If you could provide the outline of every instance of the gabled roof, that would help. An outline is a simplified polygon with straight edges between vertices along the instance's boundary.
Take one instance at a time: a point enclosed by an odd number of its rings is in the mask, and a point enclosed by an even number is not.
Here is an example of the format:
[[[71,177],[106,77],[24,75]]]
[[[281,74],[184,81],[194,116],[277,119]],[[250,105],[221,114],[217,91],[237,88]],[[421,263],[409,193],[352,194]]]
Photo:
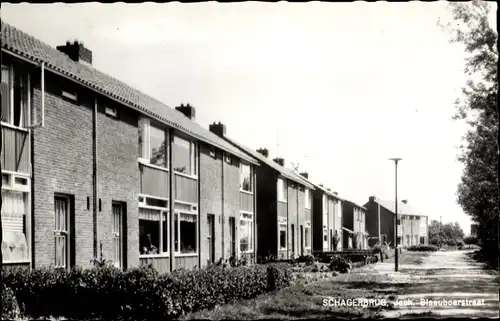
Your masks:
[[[366,211],[368,209],[364,206],[358,205],[357,203],[347,200],[343,200],[346,202],[351,204],[355,207],[360,208]]]
[[[118,101],[123,104],[135,109],[146,115],[178,130],[221,149],[256,165],[256,161],[246,155],[219,137],[174,109],[128,85],[90,66],[72,60],[67,55],[24,32],[2,21],[1,26],[1,46],[2,50],[22,57],[34,63],[45,63],[46,69],[63,75],[93,90]]]
[[[280,165],[271,159],[268,158],[256,151],[230,138],[226,137],[224,138],[235,146],[239,148],[260,162],[270,167],[288,179],[305,186],[311,189],[315,189],[315,186],[307,181],[302,177],[290,170]]]
[[[326,187],[318,185],[314,185],[318,188],[316,189],[319,190],[328,195],[341,201],[344,201],[344,199],[340,197],[336,194],[333,192],[328,190]]]
[[[409,204],[398,201],[398,211],[400,215],[409,215],[426,216],[418,212],[412,207]],[[390,212],[395,213],[395,202],[393,201],[382,200],[378,200],[378,203],[383,207],[390,211]]]

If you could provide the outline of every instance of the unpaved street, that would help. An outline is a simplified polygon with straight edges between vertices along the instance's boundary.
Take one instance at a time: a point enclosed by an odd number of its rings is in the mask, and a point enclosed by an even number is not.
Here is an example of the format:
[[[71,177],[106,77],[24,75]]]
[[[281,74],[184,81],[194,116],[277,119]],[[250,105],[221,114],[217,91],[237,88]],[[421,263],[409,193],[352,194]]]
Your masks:
[[[441,251],[430,253],[426,256],[422,257],[419,262],[405,265],[405,257],[419,255],[415,253],[407,252],[403,254],[402,261],[400,265],[399,272],[395,273],[393,260],[364,267],[353,273],[369,276],[384,275],[389,277],[387,281],[392,284],[390,288],[380,287],[374,291],[394,294],[390,297],[394,303],[398,302],[404,305],[395,305],[394,309],[382,311],[382,317],[406,317],[422,315],[440,315],[450,317],[499,317],[499,291],[498,276],[494,272],[483,269],[483,265],[470,259],[465,251]],[[421,304],[422,300],[434,300],[434,305],[430,305],[428,301]],[[443,300],[452,303],[452,305],[444,304]]]

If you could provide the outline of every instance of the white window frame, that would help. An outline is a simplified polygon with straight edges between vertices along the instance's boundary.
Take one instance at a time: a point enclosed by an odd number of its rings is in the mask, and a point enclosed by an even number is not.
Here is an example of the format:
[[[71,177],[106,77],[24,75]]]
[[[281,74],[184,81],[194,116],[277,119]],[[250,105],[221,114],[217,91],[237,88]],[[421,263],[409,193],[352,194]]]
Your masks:
[[[312,244],[311,235],[311,223],[310,221],[306,221],[304,225],[304,248],[308,250],[311,249],[311,242]],[[306,231],[309,231],[309,237],[307,237],[307,235]],[[307,244],[307,240],[309,240],[309,244]]]
[[[197,142],[191,139],[181,135],[174,135],[172,141],[172,147],[170,148],[172,151],[175,144],[175,139],[177,138],[188,142],[190,147],[189,148],[190,158],[189,156],[190,161],[191,173],[185,173],[177,171],[173,169],[174,173],[180,175],[196,179],[198,178],[199,171],[198,164],[198,149],[199,147]],[[174,153],[171,158],[174,159],[175,155]],[[193,170],[194,168],[194,172],[193,174]]]
[[[241,251],[240,249],[240,253],[253,253],[254,251],[254,247],[253,245],[255,236],[254,225],[254,214],[251,212],[244,211],[240,211],[240,231],[241,229],[241,221],[244,221],[250,224],[250,230],[251,242],[249,242],[248,250],[246,251]],[[242,247],[241,246],[241,233],[238,233],[238,248]],[[247,215],[251,216],[251,218],[245,217],[245,215]]]
[[[287,226],[287,222],[279,222],[278,227],[278,250],[280,251],[284,251],[288,250],[288,235]],[[284,231],[285,233],[285,247],[283,248],[280,243],[281,239],[281,232]]]
[[[57,198],[65,199],[66,203],[66,214],[65,221],[66,225],[64,230],[60,229],[56,229],[56,212],[54,211],[54,254],[54,261],[55,259],[54,266],[57,268],[62,268],[67,269],[70,267],[71,249],[70,243],[71,233],[71,224],[72,224],[70,216],[71,206],[70,202],[70,198],[66,195],[56,194],[54,198],[54,204]],[[65,251],[64,255],[65,265],[56,265],[55,263],[57,260],[57,247],[55,243],[55,236],[58,235],[60,236],[62,233],[65,237]]]
[[[23,131],[28,131],[28,128],[31,124],[31,113],[32,109],[31,104],[31,81],[29,72],[26,72],[22,77],[26,77],[27,95],[25,102],[27,106],[26,110],[21,109],[21,120],[19,126],[14,125],[14,91],[15,73],[15,69],[13,64],[2,64],[1,67],[3,68],[7,68],[9,76],[9,112],[10,118],[9,122],[1,121],[2,125],[4,126]],[[26,115],[23,113],[26,112]]]
[[[241,163],[240,161],[240,192],[246,193],[249,194],[253,194],[254,190],[254,183],[253,166],[249,164],[242,161]],[[250,191],[243,189],[243,182],[241,179],[242,177],[243,167],[246,166],[249,168],[250,184]]]
[[[62,90],[61,94],[64,98],[77,102],[78,100],[78,95],[76,91],[72,91],[72,92],[66,90]]]
[[[27,254],[28,258],[25,260],[5,261],[5,259],[2,255],[2,264],[21,263],[31,263],[31,200],[31,182],[30,178],[17,175],[18,176],[28,179],[28,186],[22,185],[20,188],[14,184],[14,177],[13,173],[2,171],[3,175],[7,174],[9,177],[8,179],[9,185],[2,184],[2,190],[22,193],[25,200],[25,220],[26,224],[25,229],[25,236],[27,244]],[[1,229],[4,231],[6,229]]]
[[[287,203],[288,185],[286,179],[284,178],[279,177],[277,182],[278,194],[278,201],[285,203]],[[286,194],[284,196],[283,194],[286,190]]]
[[[141,126],[141,131],[140,135],[141,143],[141,153],[139,156],[139,162],[144,165],[164,171],[168,171],[169,165],[169,154],[171,151],[169,140],[169,132],[166,128],[162,128],[158,126],[151,124],[151,120],[147,118],[143,118],[141,121],[142,123],[138,126]],[[165,134],[165,145],[166,150],[165,161],[165,167],[150,163],[151,155],[151,127],[154,127],[160,130],[163,130]]]
[[[176,209],[173,214],[177,216],[177,226],[174,226],[172,229],[174,243],[174,248],[177,241],[178,245],[178,250],[174,249],[175,257],[192,256],[198,256],[200,251],[199,247],[200,247],[198,240],[199,238],[199,230],[198,232],[200,222],[199,221],[199,217],[198,212],[194,210],[190,211],[184,210],[180,210]],[[196,217],[195,240],[196,247],[196,251],[191,253],[181,253],[181,246],[180,242],[181,238],[180,219],[181,214],[187,215],[191,215]],[[175,203],[179,203],[189,205],[195,205],[190,203],[185,202],[181,202],[175,201]],[[177,235],[178,239],[175,238],[175,234],[174,229],[178,230],[177,231]],[[175,223],[175,217],[174,219],[174,225]]]
[[[311,209],[311,190],[309,188],[305,188],[305,192],[304,190],[305,196],[305,209]]]
[[[158,211],[160,212],[159,229],[160,229],[159,236],[159,243],[158,254],[140,254],[140,248],[139,251],[139,258],[146,258],[165,257],[169,257],[170,253],[170,237],[168,234],[167,249],[165,252],[163,246],[163,220],[167,221],[167,232],[172,233],[170,225],[170,214],[169,210],[168,199],[163,199],[165,198],[147,196],[139,193],[139,197],[150,198],[154,198],[167,201],[167,207],[160,207],[148,205],[144,202],[139,202],[139,209],[146,209]],[[139,216],[138,220],[141,218]],[[163,215],[165,218],[163,219]]]

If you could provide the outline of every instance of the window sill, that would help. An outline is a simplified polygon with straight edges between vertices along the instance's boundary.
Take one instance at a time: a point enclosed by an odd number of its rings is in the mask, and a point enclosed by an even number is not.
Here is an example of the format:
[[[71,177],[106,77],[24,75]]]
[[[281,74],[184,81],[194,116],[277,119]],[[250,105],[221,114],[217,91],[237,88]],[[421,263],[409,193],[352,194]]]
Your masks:
[[[19,261],[4,261],[1,263],[7,265],[10,264],[30,264],[30,260],[21,260]]]
[[[139,255],[139,259],[159,258],[166,258],[170,257],[169,254],[170,253],[164,253],[162,254],[141,254]]]
[[[161,166],[150,164],[147,160],[140,158],[139,157],[138,161],[140,164],[145,166],[148,167],[160,170],[167,172],[168,172],[168,168],[166,168]]]
[[[240,192],[245,194],[252,195],[253,195],[253,192],[244,190],[242,189],[240,189]]]
[[[22,127],[13,125],[9,123],[7,123],[2,121],[1,123],[2,127],[6,127],[12,129],[21,131],[26,132],[30,131],[29,130],[29,129]]]
[[[185,173],[177,172],[179,171],[174,171],[174,174],[179,176],[184,177],[195,180],[199,179],[197,175],[190,175]]]
[[[198,256],[198,253],[175,253],[175,257],[193,257]]]
[[[253,250],[250,250],[246,251],[240,251],[240,254],[252,254],[255,252]]]
[[[279,199],[277,200],[281,203],[287,204],[287,201],[285,200]]]

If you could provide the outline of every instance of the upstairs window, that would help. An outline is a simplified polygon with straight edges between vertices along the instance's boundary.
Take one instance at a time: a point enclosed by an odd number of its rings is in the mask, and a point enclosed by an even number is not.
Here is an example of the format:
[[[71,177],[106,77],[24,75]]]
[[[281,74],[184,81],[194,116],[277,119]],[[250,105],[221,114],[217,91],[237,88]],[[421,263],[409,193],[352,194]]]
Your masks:
[[[140,129],[139,138],[140,151],[141,159],[149,164],[165,168],[168,168],[168,135],[165,129],[152,125],[148,119],[143,119],[139,127]]]
[[[253,190],[253,174],[251,165],[243,164],[244,163],[240,164],[240,189],[243,191],[250,192],[250,194]]]
[[[178,136],[174,136],[172,148],[173,164],[172,164],[174,171],[192,176],[197,176],[197,147],[196,143],[185,139]]]
[[[1,105],[1,121],[6,124],[17,127],[24,128],[28,127],[29,115],[29,75],[26,73],[13,68],[13,66],[9,66],[1,65],[1,94],[2,98]]]
[[[311,193],[310,189],[307,189],[306,187],[305,192],[305,207],[306,209],[310,209],[311,207]]]
[[[287,202],[287,184],[286,180],[282,179],[283,178],[278,178],[277,189],[278,187],[278,200],[282,202]]]

